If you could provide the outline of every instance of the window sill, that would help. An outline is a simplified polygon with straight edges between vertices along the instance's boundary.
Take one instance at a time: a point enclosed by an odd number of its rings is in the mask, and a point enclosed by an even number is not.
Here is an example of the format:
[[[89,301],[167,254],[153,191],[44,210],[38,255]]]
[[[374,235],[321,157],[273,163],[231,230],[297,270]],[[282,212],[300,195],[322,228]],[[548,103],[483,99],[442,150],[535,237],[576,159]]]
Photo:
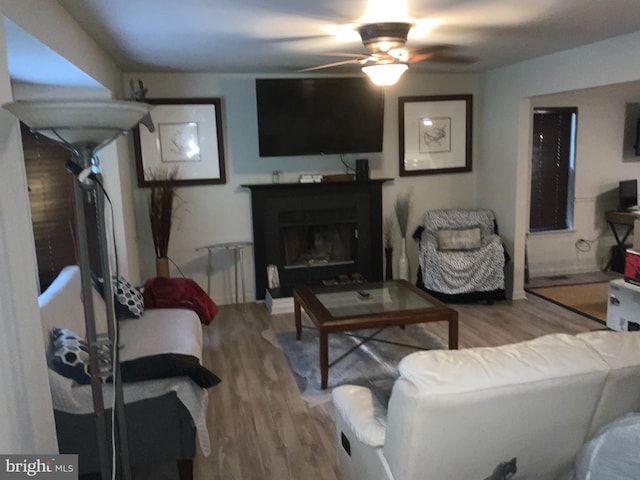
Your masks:
[[[562,230],[552,230],[546,231],[528,232],[528,236],[551,236],[556,235],[561,236],[572,235],[576,233],[577,232],[573,229],[566,229]]]

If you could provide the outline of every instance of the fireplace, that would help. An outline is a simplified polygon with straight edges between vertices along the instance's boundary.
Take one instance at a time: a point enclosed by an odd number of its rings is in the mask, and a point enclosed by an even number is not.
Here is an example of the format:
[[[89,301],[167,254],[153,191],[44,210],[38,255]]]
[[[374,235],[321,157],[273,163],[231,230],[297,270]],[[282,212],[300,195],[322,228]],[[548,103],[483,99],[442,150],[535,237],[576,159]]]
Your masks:
[[[243,185],[251,190],[252,198],[253,231],[256,289],[256,299],[263,299],[268,285],[266,267],[272,264],[277,267],[280,281],[280,288],[277,292],[271,291],[272,296],[291,296],[295,286],[316,286],[365,281],[382,281],[382,184],[386,179],[357,182],[274,184]]]
[[[357,230],[355,221],[344,223],[330,220],[326,223],[317,221],[309,223],[296,224],[284,226],[282,230],[281,240],[284,248],[282,263],[284,269],[301,268],[349,263],[355,263],[355,254],[357,250],[356,237]]]

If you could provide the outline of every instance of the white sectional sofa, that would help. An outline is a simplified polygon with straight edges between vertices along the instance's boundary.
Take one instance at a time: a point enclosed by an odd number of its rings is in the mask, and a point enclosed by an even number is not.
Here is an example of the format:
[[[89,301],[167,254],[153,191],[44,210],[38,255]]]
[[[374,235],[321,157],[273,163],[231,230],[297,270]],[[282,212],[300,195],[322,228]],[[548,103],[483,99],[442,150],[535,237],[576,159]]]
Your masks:
[[[201,365],[203,332],[199,316],[190,309],[146,309],[141,317],[118,321],[120,340],[120,358],[122,365],[123,390],[131,461],[134,471],[153,478],[158,476],[148,472],[149,468],[162,468],[163,478],[190,478],[192,474],[192,460],[195,454],[196,437],[204,454],[209,455],[210,447],[205,415],[209,392],[201,384],[218,379]],[[79,453],[79,469],[81,474],[99,471],[91,386],[80,384],[50,368],[49,373],[60,453]],[[55,327],[69,329],[82,338],[85,334],[84,314],[79,266],[69,266],[64,268],[55,280],[39,297],[39,303],[45,344],[49,350],[50,333]],[[106,332],[106,303],[94,288],[93,301],[98,332]],[[103,388],[106,415],[110,418],[113,396],[112,384],[105,382]],[[125,375],[132,378],[128,382]]]
[[[475,480],[512,478],[516,480],[564,480],[573,478],[575,458],[582,446],[604,426],[627,412],[640,411],[640,333],[596,331],[577,335],[555,334],[520,343],[491,348],[427,351],[408,355],[399,363],[400,378],[395,382],[388,407],[383,407],[368,388],[356,386],[342,386],[334,389],[339,469],[344,480]],[[508,474],[510,461],[518,467],[515,475]]]

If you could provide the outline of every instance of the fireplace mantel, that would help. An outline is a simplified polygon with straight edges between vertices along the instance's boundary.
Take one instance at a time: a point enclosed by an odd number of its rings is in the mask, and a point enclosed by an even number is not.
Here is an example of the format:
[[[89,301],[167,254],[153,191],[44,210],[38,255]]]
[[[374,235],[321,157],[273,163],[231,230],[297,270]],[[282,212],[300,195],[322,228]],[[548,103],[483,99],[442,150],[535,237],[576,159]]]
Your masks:
[[[282,295],[289,296],[295,286],[317,286],[327,279],[359,274],[369,281],[378,281],[383,279],[382,257],[382,183],[393,179],[373,179],[362,182],[290,183],[241,185],[251,191],[252,203],[254,255],[256,290],[256,299],[264,299],[268,284],[266,266],[272,264],[278,268]],[[292,219],[299,220],[301,225],[316,222],[327,223],[327,214],[348,209],[349,215],[338,214],[339,222],[352,215],[354,228],[354,257],[352,262],[336,264],[315,264],[302,268],[285,266],[285,243],[283,236]],[[324,220],[310,220],[318,218]]]

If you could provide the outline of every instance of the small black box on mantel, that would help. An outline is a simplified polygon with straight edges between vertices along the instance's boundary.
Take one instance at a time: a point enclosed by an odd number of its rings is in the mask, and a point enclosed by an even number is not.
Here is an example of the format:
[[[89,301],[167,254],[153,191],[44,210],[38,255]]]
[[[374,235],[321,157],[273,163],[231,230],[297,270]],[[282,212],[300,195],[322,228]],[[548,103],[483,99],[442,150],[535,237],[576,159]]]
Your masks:
[[[369,181],[369,167],[367,159],[356,159],[356,181]]]

